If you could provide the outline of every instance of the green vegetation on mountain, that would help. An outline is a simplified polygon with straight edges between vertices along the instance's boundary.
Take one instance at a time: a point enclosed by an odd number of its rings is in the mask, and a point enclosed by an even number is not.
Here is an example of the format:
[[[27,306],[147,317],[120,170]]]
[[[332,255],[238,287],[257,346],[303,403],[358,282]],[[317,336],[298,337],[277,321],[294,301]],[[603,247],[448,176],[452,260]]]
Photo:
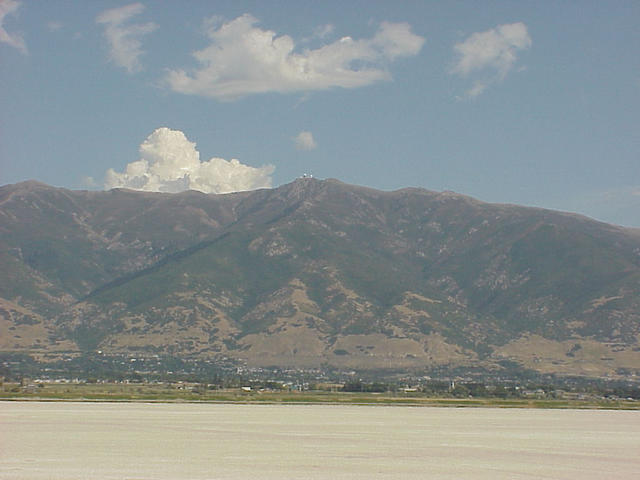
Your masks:
[[[635,231],[560,212],[514,206],[486,204],[458,194],[412,189],[384,192],[330,180],[300,179],[276,189],[211,196],[199,193],[157,194],[119,190],[107,192],[75,192],[30,182],[0,188],[0,265],[5,272],[0,282],[0,351],[17,351],[46,358],[60,352],[102,351],[117,354],[132,352],[215,359],[223,358],[265,366],[429,371],[436,368],[503,369],[507,364],[547,373],[595,376],[640,374],[640,238]],[[28,329],[23,319],[33,319]]]

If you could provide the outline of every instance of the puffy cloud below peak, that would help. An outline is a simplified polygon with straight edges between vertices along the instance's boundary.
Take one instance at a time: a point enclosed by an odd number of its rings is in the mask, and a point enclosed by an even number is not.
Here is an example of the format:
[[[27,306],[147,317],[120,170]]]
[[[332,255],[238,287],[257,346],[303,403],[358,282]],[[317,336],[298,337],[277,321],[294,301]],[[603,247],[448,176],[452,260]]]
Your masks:
[[[231,100],[248,95],[269,92],[293,92],[319,90],[335,87],[356,88],[391,78],[385,65],[399,57],[416,55],[422,47],[425,39],[413,33],[407,23],[382,23],[373,38],[357,40],[347,37],[316,49],[297,51],[294,40],[287,35],[278,36],[275,32],[257,27],[258,20],[248,13],[220,26],[209,26],[208,33],[211,43],[205,49],[192,53],[200,66],[192,71],[170,70],[165,80],[171,89],[179,93],[199,95],[224,100]]]
[[[106,172],[104,189],[121,187],[137,190],[175,193],[191,189],[209,193],[226,193],[272,187],[271,175],[275,168],[270,165],[257,168],[243,164],[236,159],[228,160],[214,157],[202,163],[195,143],[189,141],[183,132],[163,127],[155,130],[139,147],[140,159],[128,164],[123,172],[117,172],[111,168]]]

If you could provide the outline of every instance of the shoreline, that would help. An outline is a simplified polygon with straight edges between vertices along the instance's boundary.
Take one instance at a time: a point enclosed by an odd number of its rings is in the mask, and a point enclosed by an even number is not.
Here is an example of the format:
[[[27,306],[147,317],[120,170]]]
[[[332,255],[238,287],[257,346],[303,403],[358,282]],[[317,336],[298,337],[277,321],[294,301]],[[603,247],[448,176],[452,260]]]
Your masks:
[[[14,396],[0,395],[0,402],[12,402],[71,403],[98,403],[175,404],[283,405],[302,406],[306,405],[337,406],[363,406],[457,408],[535,409],[558,410],[640,410],[640,402],[625,400],[592,401],[536,400],[520,399],[500,400],[485,398],[472,398],[468,399],[420,397],[411,398],[364,395],[333,395],[327,398],[314,392],[306,393],[245,396],[238,396],[231,392],[229,395],[220,395],[203,398],[186,397],[178,398],[169,398],[158,396],[118,396],[98,395],[84,396],[80,395],[66,396],[18,395]]]

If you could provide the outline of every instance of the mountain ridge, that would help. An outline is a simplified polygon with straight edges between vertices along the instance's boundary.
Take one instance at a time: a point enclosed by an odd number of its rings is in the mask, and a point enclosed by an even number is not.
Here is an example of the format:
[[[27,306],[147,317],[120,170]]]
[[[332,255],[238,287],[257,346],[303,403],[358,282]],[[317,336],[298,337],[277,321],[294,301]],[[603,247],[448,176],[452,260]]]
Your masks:
[[[59,351],[164,354],[182,357],[229,358],[255,365],[319,367],[323,365],[360,369],[503,368],[505,361],[527,369],[561,374],[620,375],[640,369],[640,241],[635,230],[599,222],[580,215],[531,207],[486,203],[460,194],[410,187],[389,192],[327,180],[303,178],[277,188],[217,195],[192,191],[172,194],[117,189],[106,192],[73,191],[30,182],[0,187],[0,264],[7,273],[0,287],[2,331],[7,331],[0,350],[47,356]],[[34,324],[42,327],[36,336]]]

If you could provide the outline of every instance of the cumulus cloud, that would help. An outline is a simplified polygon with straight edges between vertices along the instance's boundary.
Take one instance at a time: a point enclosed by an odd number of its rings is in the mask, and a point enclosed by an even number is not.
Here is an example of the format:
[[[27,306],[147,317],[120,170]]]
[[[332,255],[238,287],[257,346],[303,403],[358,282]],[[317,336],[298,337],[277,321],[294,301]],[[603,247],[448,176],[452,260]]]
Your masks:
[[[143,24],[128,24],[129,20],[143,11],[145,7],[140,3],[135,3],[126,6],[105,10],[96,17],[96,22],[105,26],[104,33],[110,47],[110,59],[118,66],[125,68],[130,74],[141,70],[141,64],[139,58],[143,53],[140,38],[152,32],[157,29],[157,25],[151,22]]]
[[[473,74],[483,74],[483,77],[475,80],[473,85],[467,92],[468,96],[473,97],[482,93],[487,87],[496,82],[502,81],[512,69],[517,60],[518,52],[529,48],[532,43],[525,24],[518,21],[518,23],[500,25],[495,28],[484,32],[474,33],[464,41],[455,45],[454,49],[457,54],[457,60],[449,72],[464,77],[468,77]]]
[[[213,158],[202,163],[195,143],[189,141],[183,132],[162,127],[155,130],[139,147],[140,159],[128,164],[122,173],[109,169],[105,174],[105,189],[120,187],[148,191],[174,193],[190,189],[210,193],[225,193],[271,187],[274,167],[270,165],[257,168],[240,163],[237,159],[227,160],[220,158]]]
[[[391,78],[387,68],[388,63],[400,57],[418,55],[425,39],[412,33],[409,25],[405,23],[382,23],[372,38],[356,40],[346,37],[315,49],[296,50],[295,41],[288,35],[277,36],[275,32],[257,27],[258,20],[248,13],[220,26],[208,25],[207,33],[211,42],[209,46],[192,54],[200,66],[193,71],[170,70],[165,80],[172,90],[180,93],[198,95],[224,100],[231,100],[248,95],[269,92],[296,92],[328,89],[333,87],[352,88],[360,87]]]
[[[4,20],[7,15],[15,14],[16,10],[21,6],[21,2],[13,0],[0,0],[0,42],[5,43],[19,50],[24,54],[28,53],[27,47],[23,38],[19,33],[8,33],[4,27]]]
[[[301,131],[295,138],[294,136],[294,141],[295,145],[298,150],[314,150],[317,146],[312,134],[310,131]]]

